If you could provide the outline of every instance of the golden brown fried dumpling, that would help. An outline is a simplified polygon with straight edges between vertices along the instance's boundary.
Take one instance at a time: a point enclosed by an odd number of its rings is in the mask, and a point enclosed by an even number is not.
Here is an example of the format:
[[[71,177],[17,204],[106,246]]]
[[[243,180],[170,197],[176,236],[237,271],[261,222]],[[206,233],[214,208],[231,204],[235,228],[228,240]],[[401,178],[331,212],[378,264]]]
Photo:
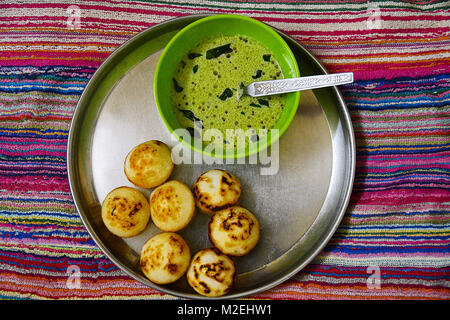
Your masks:
[[[234,205],[238,202],[241,195],[241,185],[239,180],[232,174],[224,170],[214,169],[204,173],[198,177],[193,186],[193,192],[196,203],[197,206],[203,211],[210,214]]]
[[[214,297],[222,296],[230,291],[234,282],[236,272],[234,262],[227,256],[214,248],[206,248],[208,249],[203,249],[196,253],[192,259],[187,274],[187,278],[188,282],[193,289],[200,294],[205,296]]]
[[[179,234],[168,232],[162,232],[151,237],[144,245],[141,251],[140,260],[140,266],[142,271],[149,280],[158,284],[166,284],[174,282],[183,276],[189,266],[191,256],[190,255],[190,250],[184,239]]]
[[[189,224],[194,215],[195,209],[195,202],[190,188],[180,181],[175,180],[171,180],[156,188],[151,194],[150,199],[151,216],[154,223],[160,230],[174,232],[180,230]]]
[[[135,185],[142,188],[153,188],[165,182],[170,176],[174,168],[174,164],[171,157],[171,152],[167,145],[160,141],[156,140],[151,140],[138,145],[131,150],[126,157],[124,165],[124,172],[129,181]]]
[[[259,240],[260,236],[260,227],[257,218],[248,210],[239,206],[234,206],[215,213],[211,218],[208,227],[208,233],[210,240],[216,248],[218,248],[222,253],[234,256],[242,256],[247,254],[255,247]]]
[[[120,237],[131,237],[136,235],[145,229],[149,221],[150,215],[150,206],[145,196],[140,191],[133,188],[124,186],[112,190],[105,198],[102,204],[101,213],[102,218],[105,225],[112,233]]]

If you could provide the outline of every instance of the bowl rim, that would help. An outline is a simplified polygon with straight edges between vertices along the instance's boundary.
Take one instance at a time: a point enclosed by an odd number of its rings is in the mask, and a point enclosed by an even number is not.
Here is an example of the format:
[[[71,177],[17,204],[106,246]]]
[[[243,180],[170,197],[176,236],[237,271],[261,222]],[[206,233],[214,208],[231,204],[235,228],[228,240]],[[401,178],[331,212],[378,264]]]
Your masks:
[[[192,28],[205,23],[211,20],[224,19],[232,19],[245,21],[254,24],[263,29],[279,42],[285,49],[288,54],[288,59],[293,67],[295,75],[300,78],[300,72],[296,58],[289,46],[276,29],[265,23],[256,19],[244,15],[236,14],[214,14],[197,20],[189,24],[180,30],[172,37],[164,48],[158,60],[154,75],[154,97],[156,106],[165,126],[175,139],[192,150],[208,157],[223,159],[236,159],[244,157],[248,157],[259,153],[269,147],[280,138],[290,125],[298,110],[300,99],[300,91],[288,93],[290,95],[294,96],[292,106],[287,114],[286,119],[278,129],[277,133],[272,135],[272,129],[268,130],[268,137],[265,144],[256,143],[256,147],[251,149],[247,147],[242,152],[235,149],[231,152],[222,152],[222,154],[212,154],[204,151],[203,141],[199,149],[195,143],[189,143],[184,140],[182,136],[178,135],[175,131],[177,129],[170,126],[161,106],[158,82],[158,77],[162,71],[164,59],[170,54],[170,48],[187,32]]]

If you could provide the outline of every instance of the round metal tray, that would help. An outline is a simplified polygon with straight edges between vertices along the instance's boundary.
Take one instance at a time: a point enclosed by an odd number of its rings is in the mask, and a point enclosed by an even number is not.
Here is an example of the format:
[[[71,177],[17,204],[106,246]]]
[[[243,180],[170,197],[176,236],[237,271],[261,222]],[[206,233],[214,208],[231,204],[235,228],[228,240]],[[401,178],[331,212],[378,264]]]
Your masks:
[[[238,275],[233,290],[222,298],[238,298],[266,290],[288,279],[308,264],[326,244],[333,234],[345,213],[353,184],[355,163],[355,145],[351,121],[344,102],[337,88],[331,87],[302,93],[298,112],[289,128],[279,141],[279,169],[277,175],[261,175],[261,168],[268,165],[232,164],[228,165],[186,164],[177,165],[171,177],[191,185],[200,174],[212,168],[224,168],[235,174],[244,186],[240,204],[255,213],[261,223],[261,239],[255,249],[247,256],[235,258]],[[69,181],[74,201],[83,222],[95,242],[112,261],[130,276],[154,289],[183,298],[203,298],[188,286],[185,276],[173,284],[163,286],[153,283],[144,276],[139,267],[139,256],[142,245],[152,235],[160,231],[151,223],[141,235],[126,239],[116,237],[107,230],[101,219],[101,203],[110,190],[123,185],[132,186],[123,173],[123,163],[128,150],[143,141],[158,139],[171,146],[175,143],[158,114],[153,95],[153,77],[158,58],[165,45],[178,30],[205,15],[195,15],[174,19],[154,26],[138,34],[113,52],[98,69],[84,90],[73,116],[68,139],[67,161]],[[207,237],[208,216],[198,211],[189,225],[179,232],[186,240],[193,254],[199,249],[212,246]],[[318,60],[293,39],[279,31],[296,55],[302,76],[328,73]],[[146,196],[151,190],[140,189]]]

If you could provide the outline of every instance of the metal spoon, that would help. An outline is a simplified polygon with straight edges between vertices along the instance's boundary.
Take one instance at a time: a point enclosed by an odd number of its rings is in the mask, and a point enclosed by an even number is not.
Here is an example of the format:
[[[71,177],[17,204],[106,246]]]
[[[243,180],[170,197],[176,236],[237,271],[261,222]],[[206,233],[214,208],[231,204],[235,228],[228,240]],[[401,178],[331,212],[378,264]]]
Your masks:
[[[257,97],[292,92],[326,87],[352,83],[353,81],[353,75],[352,71],[347,73],[341,73],[331,74],[284,79],[263,81],[254,82],[246,86],[241,85],[237,91],[237,96],[238,100],[244,95],[248,95],[253,97]]]

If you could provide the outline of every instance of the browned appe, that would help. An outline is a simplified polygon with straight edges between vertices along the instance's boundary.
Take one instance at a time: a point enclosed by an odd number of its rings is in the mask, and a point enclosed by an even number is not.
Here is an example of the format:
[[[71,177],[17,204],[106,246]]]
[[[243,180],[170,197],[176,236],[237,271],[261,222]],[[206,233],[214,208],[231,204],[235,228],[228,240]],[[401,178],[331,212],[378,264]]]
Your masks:
[[[152,281],[159,284],[166,284],[174,282],[183,276],[189,266],[190,260],[190,250],[184,239],[179,234],[168,232],[162,232],[151,237],[144,245],[141,251],[140,260],[140,266],[142,271],[147,278]]]
[[[208,235],[211,242],[215,247],[225,254],[236,256],[242,256],[248,254],[258,243],[260,236],[260,228],[259,223],[255,215],[248,210],[240,206],[234,206],[218,212],[212,216],[208,225]]]
[[[171,157],[171,152],[167,145],[160,141],[156,140],[150,140],[134,147],[126,156],[124,164],[124,172],[128,180],[138,187],[145,188],[153,188],[165,182],[170,176],[174,168],[174,164]]]
[[[222,296],[229,292],[232,288],[235,280],[236,272],[235,265],[232,259],[215,248],[206,248],[197,252],[192,259],[187,274],[187,279],[190,286],[198,293],[205,296],[214,297]]]
[[[130,237],[138,234],[146,228],[150,218],[150,209],[149,204],[145,196],[138,190],[127,186],[123,186],[115,189],[108,193],[102,204],[101,213],[102,219],[106,227],[114,234],[120,237]]]

